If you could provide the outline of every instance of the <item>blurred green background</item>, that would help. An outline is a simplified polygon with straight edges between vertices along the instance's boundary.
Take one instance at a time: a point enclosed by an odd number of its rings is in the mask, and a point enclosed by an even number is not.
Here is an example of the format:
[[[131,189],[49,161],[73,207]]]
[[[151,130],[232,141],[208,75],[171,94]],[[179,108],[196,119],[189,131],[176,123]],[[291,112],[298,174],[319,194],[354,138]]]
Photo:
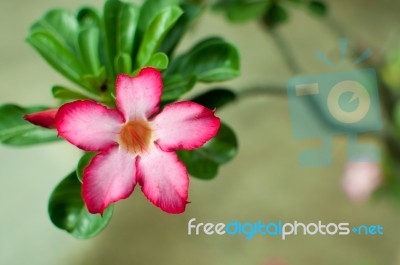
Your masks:
[[[346,141],[340,137],[334,140],[334,166],[329,168],[307,169],[298,166],[297,158],[300,151],[319,142],[293,140],[291,135],[287,99],[284,94],[277,96],[260,95],[242,98],[236,103],[222,110],[219,115],[237,131],[241,149],[234,161],[221,168],[219,176],[210,182],[191,179],[189,198],[191,202],[183,215],[167,215],[146,201],[138,188],[129,199],[116,204],[113,220],[103,233],[91,240],[80,241],[55,228],[47,216],[47,200],[54,186],[75,167],[80,155],[79,151],[65,142],[21,149],[0,146],[1,183],[0,188],[0,264],[62,265],[149,264],[231,264],[263,264],[272,257],[284,260],[289,265],[321,264],[326,265],[400,265],[400,209],[384,201],[374,201],[363,204],[353,204],[341,190],[340,181],[345,161]],[[88,0],[53,1],[0,0],[0,78],[1,82],[0,103],[13,102],[23,105],[52,104],[53,100],[49,91],[53,84],[70,84],[43,61],[36,52],[24,42],[29,26],[50,8],[61,7],[74,10],[83,5],[102,6],[102,1]],[[283,84],[291,75],[271,37],[265,34],[256,22],[231,26],[220,14],[207,13],[186,37],[179,49],[185,49],[205,36],[221,35],[238,46],[243,63],[241,77],[228,83],[237,91],[258,85]],[[194,217],[199,222],[261,221],[314,222],[347,222],[355,224],[381,224],[384,228],[384,236],[293,236],[284,241],[279,238],[257,236],[247,242],[243,236],[187,236],[187,221]],[[336,0],[328,2],[331,17],[346,29],[350,43],[355,40],[373,48],[378,58],[400,42],[400,1]],[[302,10],[292,10],[292,20],[277,29],[288,41],[306,74],[320,74],[335,71],[315,59],[316,50],[324,51],[334,59],[339,59],[338,36],[326,22],[309,16]]]

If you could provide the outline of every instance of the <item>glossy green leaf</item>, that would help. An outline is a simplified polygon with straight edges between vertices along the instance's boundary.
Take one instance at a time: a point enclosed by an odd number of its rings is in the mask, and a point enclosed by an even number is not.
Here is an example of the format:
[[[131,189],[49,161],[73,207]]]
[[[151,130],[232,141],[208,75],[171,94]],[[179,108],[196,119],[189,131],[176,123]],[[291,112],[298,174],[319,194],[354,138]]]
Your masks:
[[[236,94],[230,90],[229,90],[222,88],[216,88],[218,89],[213,89],[195,97],[195,98],[191,99],[191,101],[198,103],[210,109],[214,109],[219,110],[224,106],[235,101],[237,98]]]
[[[115,59],[115,65],[116,73],[118,74],[122,73],[126,74],[130,74],[132,70],[132,62],[131,57],[130,55],[126,53],[121,53],[123,54],[119,54]]]
[[[37,144],[51,142],[56,141],[62,139],[57,137],[57,133],[56,130],[52,130],[39,127],[32,124],[24,120],[23,117],[24,115],[41,111],[48,109],[44,107],[35,107],[23,108],[16,105],[8,104],[0,106],[0,141],[4,144],[16,146],[32,145]]]
[[[52,91],[53,97],[58,99],[70,101],[68,100],[88,99],[92,99],[91,98],[85,95],[65,87],[59,86],[53,86]]]
[[[143,37],[137,56],[137,62],[138,68],[145,66],[149,61],[153,55],[158,49],[165,37],[168,32],[176,22],[182,14],[182,10],[176,6],[172,6],[164,9],[160,11],[158,15],[157,15],[146,30]]]
[[[238,147],[237,139],[233,130],[223,123],[222,122],[219,131],[215,138],[206,143],[203,147],[190,151],[182,151],[184,150],[177,151],[179,157],[185,164],[190,175],[202,179],[213,179],[217,174],[219,165],[223,164],[231,160],[236,155]]]
[[[133,50],[134,39],[138,20],[139,16],[139,8],[131,3],[124,3],[121,10],[120,9],[120,14],[118,28],[117,49],[118,53],[126,53],[130,55]]]
[[[225,11],[228,19],[233,22],[243,22],[259,18],[264,14],[271,3],[271,1],[267,0],[255,0],[253,1],[219,1],[214,7],[215,9]]]
[[[104,19],[108,64],[109,75],[115,75],[114,68],[114,64],[116,56],[123,53],[131,54],[133,49],[134,39],[139,11],[137,7],[132,3],[124,3],[118,0],[108,0],[104,7]]]
[[[81,80],[81,76],[87,72],[89,67],[86,67],[83,63],[79,47],[79,38],[80,26],[78,20],[72,12],[60,9],[54,9],[45,14],[46,15],[30,27],[30,33],[26,40],[53,68],[75,83],[87,89],[87,84]]]
[[[182,95],[191,90],[194,86],[196,82],[196,76],[193,75],[188,77],[185,77],[181,75],[177,74],[177,75],[168,76],[167,78],[164,78],[164,84],[163,88],[162,101],[173,101],[179,99]]]
[[[177,151],[178,156],[181,161],[185,164],[188,172],[192,176],[201,179],[205,180],[209,180],[214,178],[218,175],[219,164],[211,159],[210,159],[200,151]]]
[[[313,0],[308,4],[308,9],[314,14],[318,16],[324,16],[327,14],[328,10],[326,5],[323,1]]]
[[[179,6],[182,8],[183,12],[182,16],[178,20],[171,29],[166,36],[159,49],[162,53],[163,52],[169,56],[171,56],[173,52],[182,38],[189,28],[193,23],[200,15],[205,8],[194,4],[188,2],[188,3],[184,2]]]
[[[152,67],[157,69],[162,70],[166,69],[168,67],[169,61],[168,57],[165,53],[159,52],[152,55],[152,56],[145,66]]]
[[[53,9],[48,12],[37,22],[31,26],[30,31],[31,33],[42,32],[46,33],[51,36],[62,46],[66,49],[70,50],[74,56],[78,57],[78,52],[77,45],[78,39],[79,25],[77,20],[74,14],[66,10],[60,9]]]
[[[201,42],[196,45],[186,53],[176,58],[172,63],[170,72],[177,73],[184,75],[196,75],[198,80],[202,82],[218,82],[233,79],[239,75],[240,61],[239,54],[237,50],[234,46],[220,38],[210,38]]]
[[[81,64],[73,52],[60,43],[56,38],[49,34],[45,32],[38,32],[40,31],[28,35],[27,42],[33,46],[51,66],[62,74],[69,79],[79,85],[85,86],[80,77],[85,72]]]
[[[76,171],[76,174],[79,181],[82,182],[83,174],[84,169],[88,166],[92,159],[97,153],[93,152],[86,152],[81,158],[78,163]]]
[[[144,1],[140,11],[139,23],[138,24],[139,32],[145,32],[149,26],[150,24],[159,13],[159,12],[167,7],[171,6],[175,6],[179,4],[180,0],[147,0],[149,1]]]
[[[99,50],[100,44],[100,33],[99,29],[94,27],[90,27],[82,30],[79,34],[79,46],[84,64],[87,65],[88,72],[95,74],[99,72],[101,67]]]
[[[94,237],[106,227],[112,216],[113,207],[111,206],[106,209],[102,216],[99,214],[92,214],[88,212],[81,196],[81,184],[78,179],[75,172],[73,172],[60,182],[52,193],[49,201],[48,210],[50,218],[54,225],[63,230],[80,239],[86,239]]]
[[[82,29],[95,27],[100,29],[101,25],[101,21],[100,17],[98,13],[95,9],[89,7],[85,7],[80,9],[77,13],[77,19],[79,24]]]

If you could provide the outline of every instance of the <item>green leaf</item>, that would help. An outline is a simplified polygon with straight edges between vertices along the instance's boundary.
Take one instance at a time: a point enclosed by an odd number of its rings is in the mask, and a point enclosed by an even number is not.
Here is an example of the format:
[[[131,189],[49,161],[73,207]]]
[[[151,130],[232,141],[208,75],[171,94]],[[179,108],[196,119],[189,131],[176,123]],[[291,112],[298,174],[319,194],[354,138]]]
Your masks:
[[[117,56],[115,60],[115,65],[116,73],[119,74],[121,73],[128,74],[131,72],[132,68],[132,62],[131,57],[130,55],[126,53],[122,53]]]
[[[26,40],[53,68],[75,83],[87,89],[87,85],[82,81],[81,77],[90,68],[83,64],[79,47],[79,38],[80,26],[78,20],[73,13],[60,9],[54,9],[45,14],[45,16],[31,26],[29,35]]]
[[[230,90],[229,90],[222,88],[216,88],[218,89],[213,89],[195,97],[191,101],[198,103],[210,109],[214,109],[218,110],[220,109],[227,104],[234,102],[237,98],[236,94]]]
[[[143,37],[137,56],[137,62],[138,68],[145,66],[149,61],[154,53],[156,53],[158,49],[165,37],[168,32],[176,22],[182,14],[182,10],[176,6],[172,6],[164,9],[157,15],[146,30]]]
[[[171,64],[171,68],[170,72],[175,73],[179,73],[185,76],[195,74],[200,82],[216,82],[229,80],[239,76],[240,61],[239,54],[237,50],[234,46],[220,38],[209,38],[199,43],[187,52],[173,60]]]
[[[92,99],[91,98],[85,95],[65,87],[59,86],[54,86],[53,85],[52,90],[53,97],[58,99],[70,101],[68,100],[88,99]]]
[[[82,76],[82,78],[89,86],[91,88],[90,91],[97,95],[99,92],[104,92],[104,88],[108,88],[105,85],[105,83],[107,79],[107,74],[105,68],[106,67],[101,67],[98,73],[96,74],[89,74]]]
[[[70,50],[74,56],[78,56],[77,42],[78,40],[79,25],[77,20],[74,14],[68,11],[61,9],[53,9],[48,12],[37,22],[31,26],[30,31],[32,34],[38,32],[42,32],[46,33],[51,36],[65,48]]]
[[[181,151],[177,151],[178,156],[181,161],[185,164],[189,174],[194,177],[205,180],[209,180],[214,178],[218,175],[219,164],[211,159],[210,159],[198,151],[185,151],[179,150]]]
[[[222,122],[218,133],[215,138],[206,143],[203,147],[190,151],[182,151],[184,150],[177,151],[179,157],[185,164],[190,175],[202,179],[212,179],[217,175],[219,166],[231,160],[236,155],[238,147],[237,139],[233,130],[223,123]]]
[[[152,55],[152,56],[145,66],[151,67],[155,68],[159,70],[163,70],[167,68],[169,63],[169,61],[168,57],[165,53],[159,52]]]
[[[92,28],[87,28],[82,30],[79,34],[79,46],[81,54],[83,61],[87,66],[90,73],[95,74],[99,72],[101,67],[100,58],[99,48],[100,42],[100,32],[98,28],[90,27]]]
[[[16,105],[8,104],[0,106],[0,141],[4,144],[16,146],[20,146],[37,144],[51,142],[56,141],[62,139],[57,137],[57,133],[56,130],[51,130],[36,126],[24,120],[23,117],[25,114],[29,114],[49,109],[45,107],[35,107],[23,108]]]
[[[88,212],[81,196],[81,184],[78,179],[75,172],[73,172],[60,182],[52,193],[49,201],[48,210],[50,218],[54,225],[63,230],[80,239],[86,239],[94,237],[106,227],[112,216],[113,207],[111,206],[106,209],[102,216],[99,214],[92,214]]]
[[[120,14],[118,28],[117,49],[118,53],[126,53],[130,55],[133,50],[134,39],[138,20],[139,16],[139,8],[131,3],[123,3],[122,9],[120,10]]]
[[[221,1],[214,5],[214,9],[225,11],[228,19],[233,22],[243,22],[259,18],[264,14],[272,2],[268,0],[255,0],[253,1]]]
[[[27,42],[34,47],[51,66],[73,82],[84,87],[87,87],[82,81],[80,77],[84,72],[83,68],[81,64],[77,59],[75,54],[69,49],[63,45],[54,37],[48,33],[44,32],[35,32],[28,36]]]
[[[171,29],[166,36],[159,49],[160,51],[165,53],[169,56],[171,56],[173,52],[184,35],[196,19],[197,19],[204,9],[204,8],[194,4],[185,2],[180,5],[181,9],[182,7],[183,12],[182,16],[178,20]]]
[[[322,17],[326,15],[328,11],[328,9],[326,5],[323,1],[313,0],[308,4],[308,10],[309,8],[310,12],[318,16],[320,16]]]
[[[114,64],[116,56],[123,53],[131,54],[133,49],[134,39],[139,11],[137,7],[132,3],[126,3],[116,0],[108,0],[104,7],[104,20],[106,40],[108,69],[110,75],[114,76],[117,72],[114,72]]]
[[[167,7],[171,6],[175,6],[179,4],[180,0],[147,0],[149,1],[144,1],[140,11],[139,23],[138,24],[139,32],[143,33],[144,32],[146,31],[150,24],[159,13],[159,12]]]
[[[393,152],[393,150],[398,147],[396,146],[383,151],[382,156],[381,168],[383,180],[381,185],[375,193],[374,196],[378,198],[383,198],[388,199],[393,202],[398,206],[400,206],[400,178],[399,171],[400,165],[398,160],[396,157],[397,152]]]
[[[101,25],[101,20],[98,13],[95,9],[89,7],[85,7],[78,10],[77,15],[77,19],[79,24],[82,29],[95,27],[100,29]]]
[[[76,171],[76,174],[78,179],[82,184],[83,173],[84,169],[88,166],[92,159],[97,153],[93,152],[86,152],[81,158],[78,163]]]
[[[289,19],[289,15],[285,8],[284,9],[281,5],[275,4],[273,5],[272,5],[264,16],[263,19],[266,25],[267,25],[272,28],[282,23],[287,21]]]
[[[178,75],[167,76],[164,80],[163,92],[162,97],[162,101],[168,101],[168,102],[177,100],[178,99],[184,94],[189,91],[193,88],[196,82],[196,76],[193,75],[188,77],[183,77],[182,75],[176,74]]]

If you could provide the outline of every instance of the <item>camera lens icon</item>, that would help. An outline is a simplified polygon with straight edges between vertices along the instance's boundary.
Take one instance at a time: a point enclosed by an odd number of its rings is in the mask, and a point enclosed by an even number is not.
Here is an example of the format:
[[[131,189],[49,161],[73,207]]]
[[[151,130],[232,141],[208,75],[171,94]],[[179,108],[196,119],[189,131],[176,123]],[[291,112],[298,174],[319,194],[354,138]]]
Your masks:
[[[354,81],[346,80],[338,83],[333,86],[328,95],[327,102],[327,106],[330,113],[337,121],[348,124],[356,123],[360,121],[367,115],[371,105],[371,101],[370,96],[366,88],[359,83]],[[357,103],[357,107],[350,111],[344,110],[340,103],[341,103],[341,98],[344,94],[348,94],[352,95],[351,99],[345,104],[350,104]]]

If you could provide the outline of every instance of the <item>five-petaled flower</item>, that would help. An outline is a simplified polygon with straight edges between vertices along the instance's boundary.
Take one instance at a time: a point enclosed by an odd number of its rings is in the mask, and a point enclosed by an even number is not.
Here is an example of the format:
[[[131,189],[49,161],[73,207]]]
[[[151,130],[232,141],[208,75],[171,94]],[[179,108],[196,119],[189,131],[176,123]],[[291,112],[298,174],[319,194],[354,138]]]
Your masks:
[[[119,75],[116,82],[116,109],[110,109],[96,102],[85,100],[76,101],[62,105],[55,116],[55,125],[59,135],[82,150],[90,152],[99,152],[84,170],[83,174],[82,195],[89,212],[94,213],[102,213],[112,203],[130,196],[137,182],[140,185],[145,196],[154,204],[169,213],[182,213],[185,209],[188,197],[189,178],[185,165],[180,161],[174,151],[179,149],[188,150],[199,148],[216,135],[220,125],[220,121],[212,111],[194,102],[176,102],[165,106],[162,111],[158,114],[162,91],[162,79],[160,73],[152,68],[143,68],[137,77],[130,77],[126,75]],[[34,114],[26,117],[27,121],[38,117]],[[34,122],[40,125],[40,120]]]

